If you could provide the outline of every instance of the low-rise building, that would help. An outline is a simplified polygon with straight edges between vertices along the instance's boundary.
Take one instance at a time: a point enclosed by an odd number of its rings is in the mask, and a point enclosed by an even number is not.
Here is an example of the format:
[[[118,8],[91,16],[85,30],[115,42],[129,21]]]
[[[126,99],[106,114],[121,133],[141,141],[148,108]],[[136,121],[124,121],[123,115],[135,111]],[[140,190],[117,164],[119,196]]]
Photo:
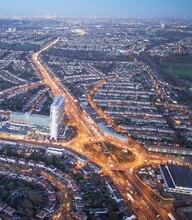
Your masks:
[[[192,172],[188,166],[178,165],[171,164],[168,164],[164,165],[160,165],[160,169],[162,176],[164,180],[167,191],[177,193],[184,194],[188,194],[192,195]]]
[[[37,218],[40,219],[44,219],[47,215],[48,214],[47,211],[43,210],[40,210],[36,215]]]
[[[3,209],[8,205],[6,203],[0,202],[0,212],[4,210]]]
[[[15,211],[15,209],[9,206],[5,207],[7,208],[4,208],[3,212],[9,215],[10,216],[12,216]]]
[[[74,219],[81,220],[86,220],[87,218],[86,214],[82,211],[75,211],[77,212],[72,212],[72,216]]]

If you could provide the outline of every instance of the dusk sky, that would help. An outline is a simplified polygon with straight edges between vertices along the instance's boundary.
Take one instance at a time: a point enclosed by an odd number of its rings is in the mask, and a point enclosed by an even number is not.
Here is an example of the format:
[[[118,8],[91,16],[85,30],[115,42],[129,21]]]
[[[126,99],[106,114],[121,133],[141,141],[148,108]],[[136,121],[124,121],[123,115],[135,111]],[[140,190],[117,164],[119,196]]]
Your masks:
[[[26,16],[55,14],[58,16],[63,16],[86,17],[94,15],[99,16],[122,17],[131,17],[135,18],[144,17],[156,17],[181,18],[185,17],[188,18],[192,18],[192,0],[0,0],[0,15],[15,15]]]

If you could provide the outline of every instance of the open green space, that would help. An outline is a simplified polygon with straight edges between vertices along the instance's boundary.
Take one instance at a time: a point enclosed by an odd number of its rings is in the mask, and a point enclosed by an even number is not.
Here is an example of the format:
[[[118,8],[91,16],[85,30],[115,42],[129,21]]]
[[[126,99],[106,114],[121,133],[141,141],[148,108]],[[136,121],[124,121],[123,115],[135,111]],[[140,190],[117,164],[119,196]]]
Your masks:
[[[177,77],[185,79],[192,80],[192,57],[191,55],[187,55],[183,56],[179,55],[181,56],[172,56],[162,60],[161,64],[161,68],[164,70],[165,74],[169,75],[170,76]]]
[[[0,49],[12,50],[17,51],[27,51],[36,50],[40,48],[36,45],[32,44],[12,44],[8,43],[0,42]]]
[[[107,147],[113,154],[120,163],[128,162],[132,162],[135,158],[133,154],[130,152],[132,151],[126,150],[122,148],[117,147],[109,142],[105,142],[105,144]]]

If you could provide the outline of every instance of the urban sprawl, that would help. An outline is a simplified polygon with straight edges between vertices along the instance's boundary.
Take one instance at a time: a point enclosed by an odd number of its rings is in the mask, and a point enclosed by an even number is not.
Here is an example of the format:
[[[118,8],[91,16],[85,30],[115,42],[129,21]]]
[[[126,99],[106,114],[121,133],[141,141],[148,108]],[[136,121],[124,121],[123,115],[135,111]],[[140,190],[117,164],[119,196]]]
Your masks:
[[[92,18],[88,19],[46,18],[20,18],[16,19],[0,19],[0,184],[0,219],[29,220],[43,219],[62,220],[129,220],[133,219],[150,220],[160,219],[165,220],[188,220],[192,219],[192,95],[192,25],[190,20],[146,19],[126,19]]]

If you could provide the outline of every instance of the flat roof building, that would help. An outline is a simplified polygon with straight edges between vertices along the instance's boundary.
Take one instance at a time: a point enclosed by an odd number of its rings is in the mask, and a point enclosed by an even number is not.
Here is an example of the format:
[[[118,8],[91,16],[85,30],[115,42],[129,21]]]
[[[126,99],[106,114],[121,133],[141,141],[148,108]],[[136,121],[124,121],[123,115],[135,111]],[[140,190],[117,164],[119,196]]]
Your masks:
[[[64,123],[64,112],[65,100],[63,96],[56,96],[50,108],[50,138],[53,139],[57,140],[57,139],[59,135],[59,131],[63,125]]]
[[[160,170],[165,183],[165,185],[168,191],[171,192],[179,193],[184,194],[188,194],[192,195],[192,172],[188,166],[179,165],[169,164],[160,165]]]
[[[49,116],[40,115],[36,114],[32,114],[27,112],[24,113],[20,112],[12,112],[10,115],[10,121],[13,122],[17,123],[22,124],[32,125],[42,127],[47,127],[48,129],[50,122]]]

